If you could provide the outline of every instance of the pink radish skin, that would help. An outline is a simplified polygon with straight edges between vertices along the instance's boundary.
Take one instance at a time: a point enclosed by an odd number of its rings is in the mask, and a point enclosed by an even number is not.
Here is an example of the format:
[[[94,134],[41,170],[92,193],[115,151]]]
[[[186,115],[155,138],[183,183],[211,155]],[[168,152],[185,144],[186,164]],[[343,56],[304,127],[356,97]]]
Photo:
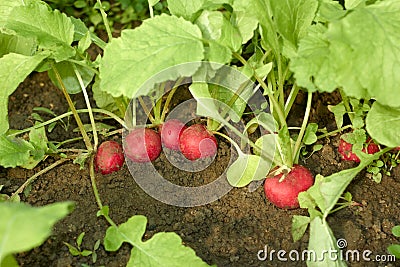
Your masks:
[[[132,131],[125,137],[124,148],[125,153],[128,158],[135,162],[141,163],[153,161],[160,155],[161,151],[161,139],[159,134],[153,130],[145,128],[139,128]]]
[[[339,144],[338,151],[341,155],[343,160],[349,161],[360,162],[359,158],[356,154],[352,152],[352,144],[345,141],[346,140],[340,139]],[[369,139],[367,142],[368,143],[367,148],[365,148],[361,150],[365,153],[372,154],[376,153],[380,150],[378,145]]]
[[[215,137],[212,133],[208,131],[204,125],[200,124],[194,124],[183,131],[179,139],[180,149],[183,155],[188,159],[192,161],[208,157],[212,157],[216,155],[218,143]]]
[[[306,168],[300,165],[294,165],[283,181],[279,182],[279,181],[283,174],[277,175],[271,178],[266,178],[264,185],[264,191],[266,196],[269,201],[279,208],[288,209],[292,209],[299,208],[298,195],[301,192],[305,191],[311,187],[314,183],[314,179],[312,173]]]
[[[98,147],[96,155],[94,161],[96,172],[100,172],[104,175],[112,173],[118,171],[123,166],[124,162],[124,156],[122,146],[118,142],[112,141],[105,141]]]
[[[174,119],[172,119],[167,121],[162,125],[160,126],[161,138],[162,144],[166,147],[173,150],[178,150],[180,149],[179,138],[182,132],[187,128],[184,123],[183,124],[180,120]]]

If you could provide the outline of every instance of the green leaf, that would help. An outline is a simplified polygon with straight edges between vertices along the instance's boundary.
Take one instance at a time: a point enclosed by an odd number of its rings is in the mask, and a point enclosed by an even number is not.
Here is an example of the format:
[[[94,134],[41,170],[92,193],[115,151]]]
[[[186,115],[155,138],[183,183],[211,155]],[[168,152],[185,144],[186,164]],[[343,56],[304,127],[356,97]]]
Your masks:
[[[255,74],[259,77],[267,77],[270,72],[272,69],[272,64],[273,66],[272,62],[265,64],[255,69]]]
[[[97,213],[96,215],[97,217],[104,216],[108,216],[109,214],[109,206],[103,206]]]
[[[187,20],[191,21],[196,17],[196,13],[201,10],[206,1],[204,0],[195,0],[197,1],[189,0],[167,0],[167,5],[169,10],[171,14],[176,16],[185,18]]]
[[[393,108],[386,106],[384,106],[377,102],[374,102],[370,110],[367,114],[366,121],[366,129],[370,136],[380,144],[390,147],[395,147],[400,146],[400,134],[399,136],[400,128],[400,108]]]
[[[275,132],[277,127],[277,123],[272,114],[264,112],[262,112],[262,111],[258,113],[256,117],[251,120],[247,123],[246,128],[247,129],[253,126],[254,124],[262,126],[264,129],[270,133],[274,133]]]
[[[79,249],[75,247],[68,243],[64,242],[64,244],[68,247],[69,253],[73,256],[78,256],[82,253],[78,250]]]
[[[256,17],[254,17],[252,13],[249,13],[244,1],[234,1],[233,6],[234,11],[233,16],[235,22],[241,35],[242,43],[243,44],[247,43],[253,36],[254,35],[254,31],[257,27],[258,25],[258,21]]]
[[[99,247],[101,243],[101,241],[99,240],[97,240],[94,245],[93,250],[96,251]]]
[[[205,48],[205,59],[211,62],[222,63],[220,64],[225,64],[230,62],[232,58],[232,52],[228,47],[224,46],[213,40],[209,40],[209,46]]]
[[[74,30],[74,26],[70,20],[66,15],[61,13],[57,10],[52,11],[44,2],[34,1],[22,6],[20,6],[13,9],[9,17],[5,26],[6,28],[14,31],[20,36],[36,38],[40,48],[52,51],[52,57],[57,61],[61,61],[73,56],[75,52],[73,48],[70,46],[73,40]]]
[[[191,248],[183,246],[181,238],[176,233],[157,233],[150,239],[145,242],[142,241],[142,237],[145,232],[147,221],[146,217],[139,215],[137,215],[132,217],[126,222],[117,227],[112,226],[107,229],[105,238],[104,239],[104,246],[107,251],[117,251],[125,241],[133,246],[130,258],[127,266],[161,266],[170,267],[180,266],[183,262],[188,266],[209,266],[197,257],[195,253]]]
[[[294,215],[292,219],[292,223],[291,232],[294,243],[295,242],[301,239],[307,229],[310,222],[310,217],[306,216]]]
[[[84,250],[79,254],[82,255],[84,257],[86,257],[92,254],[93,252],[88,250]]]
[[[288,162],[292,162],[292,142],[289,134],[288,127],[289,126],[285,125],[278,131],[277,145],[278,144],[277,148],[278,148],[280,155],[284,164],[288,166]]]
[[[240,49],[242,41],[239,30],[227,20],[221,12],[217,11],[210,11],[204,10],[196,20],[195,22],[201,30],[204,38],[215,41],[221,45],[229,47],[232,51],[236,51]]]
[[[18,263],[15,258],[12,254],[10,254],[6,256],[5,257],[1,262],[0,260],[0,266],[14,267],[18,267],[19,266]]]
[[[337,127],[340,128],[343,126],[343,117],[347,112],[343,102],[340,102],[339,104],[332,106],[334,105],[329,105],[328,107],[329,111],[330,111],[334,114]]]
[[[96,104],[96,106],[102,109],[105,109],[109,111],[114,112],[118,110],[118,108],[113,97],[113,96],[106,92],[100,90],[100,81],[96,75],[95,77],[95,81],[93,85],[92,86],[93,99],[95,100]]]
[[[34,149],[33,145],[26,141],[22,139],[16,138],[12,139],[4,135],[0,135],[0,165],[4,167],[10,167],[14,168],[14,167],[23,165],[28,163],[30,159],[30,151]]]
[[[345,7],[347,10],[356,8],[360,6],[363,6],[363,8],[366,4],[366,0],[346,0],[345,3]]]
[[[8,130],[9,126],[7,117],[8,111],[8,96],[12,94],[20,83],[32,72],[41,61],[48,56],[45,54],[37,54],[33,56],[26,56],[18,54],[10,53],[0,58],[0,81],[2,88],[0,91],[0,134],[4,133]]]
[[[392,245],[391,244],[388,248],[389,253],[393,255],[397,258],[400,259],[400,245],[396,244]]]
[[[318,6],[318,0],[289,0],[285,1],[279,0],[270,1],[273,18],[274,22],[279,33],[283,36],[285,40],[289,42],[292,46],[297,47],[298,42],[301,38],[305,36],[315,16]]]
[[[208,89],[208,84],[204,83],[196,82],[190,85],[189,89],[194,98],[196,99],[197,105],[196,111],[197,115],[202,116],[208,117],[222,123],[224,119],[219,112],[219,110],[217,106]]]
[[[248,77],[238,70],[234,68],[215,63],[205,63],[193,78],[193,82],[189,89],[198,103],[197,108],[198,115],[207,116],[212,118],[219,122],[224,123],[229,113],[229,119],[235,122],[238,122],[242,116],[248,101],[254,93],[253,85],[254,85]]]
[[[122,95],[132,98],[138,91],[142,85],[146,82],[146,88],[139,94],[147,95],[152,86],[158,82],[169,80],[174,80],[179,77],[192,75],[200,65],[196,63],[204,58],[204,50],[201,38],[201,32],[198,27],[183,19],[163,14],[144,21],[142,25],[132,30],[124,30],[121,37],[112,41],[106,48],[100,66],[101,90],[105,91],[114,96],[118,96]],[[190,64],[183,64],[181,63],[193,62]],[[166,71],[169,67],[175,67]],[[153,75],[160,73],[160,75],[155,76]],[[148,81],[152,76],[152,80]]]
[[[29,142],[33,147],[33,148],[30,152],[30,156],[29,160],[22,165],[23,168],[29,169],[33,169],[40,162],[44,159],[45,155],[49,148],[48,147],[48,139],[47,139],[45,127],[39,127],[41,128],[32,129],[29,133]]]
[[[74,35],[73,40],[75,41],[79,41],[85,36],[89,33],[92,41],[102,49],[104,49],[106,45],[107,44],[93,33],[89,31],[89,30],[86,26],[81,20],[76,18],[71,17],[69,18],[74,26]]]
[[[3,0],[1,1],[0,2],[0,28],[4,28],[4,27],[8,20],[11,13],[14,8],[23,5],[24,3],[28,3],[32,1],[29,0],[25,1],[11,1]]]
[[[298,194],[298,198],[300,206],[300,208],[307,209],[313,209],[316,207],[316,203],[314,199],[310,194],[311,193],[307,191],[303,191]]]
[[[91,43],[92,43],[91,38],[90,32],[88,32],[79,40],[78,45],[78,51],[82,54],[90,47]]]
[[[251,181],[264,179],[268,173],[272,163],[264,160],[260,156],[244,154],[241,154],[229,167],[227,171],[227,178],[230,185],[237,187],[243,187],[249,184]]]
[[[337,1],[324,0],[320,0],[320,4],[315,21],[319,21],[320,22],[325,23],[329,21],[337,20],[345,16],[348,11],[343,9],[342,5]]]
[[[399,237],[400,237],[400,225],[396,225],[398,226],[394,226],[392,229],[392,232],[394,236]]]
[[[328,251],[339,251],[336,239],[334,235],[327,222],[320,217],[316,217],[311,221],[310,226],[310,235],[308,247],[309,254],[310,258],[307,262],[307,267],[318,267],[322,266],[329,267],[343,267],[347,266],[344,260],[338,255],[337,259],[332,258],[334,257],[329,257]]]
[[[50,236],[53,225],[73,210],[73,202],[65,202],[63,203],[56,203],[41,207],[32,207],[23,203],[0,203],[0,213],[3,217],[0,221],[0,262],[2,262],[3,258],[8,255],[14,253],[27,251],[41,244]]]
[[[397,33],[400,29],[400,2],[392,0],[387,1],[380,1],[365,7],[359,7],[349,12],[341,19],[331,21],[326,31],[315,32],[303,39],[300,43],[297,57],[292,58],[292,69],[299,85],[311,90],[318,89],[322,91],[331,92],[336,88],[342,87],[346,95],[358,98],[373,98],[381,104],[398,108],[400,101],[400,89],[398,85],[400,81],[400,76],[395,74],[400,72],[400,37]]]
[[[316,133],[318,129],[318,124],[316,123],[309,123],[306,128],[305,135],[304,133],[303,141],[305,145],[309,145],[313,144],[317,141],[317,137]]]
[[[78,247],[80,247],[83,241],[84,235],[85,237],[85,232],[83,232],[80,234],[79,235],[76,240],[76,245],[77,243]]]
[[[374,154],[370,155],[364,153],[356,154],[361,158],[361,163],[356,167],[349,169],[343,170],[326,177],[321,178],[322,176],[318,175],[313,186],[308,189],[307,191],[312,197],[316,202],[325,217],[329,215],[330,211],[334,208],[339,199],[343,194],[345,190],[350,183],[358,173],[380,157],[383,153],[382,151]]]
[[[324,213],[327,208],[327,204],[323,195],[322,195],[320,187],[324,183],[325,179],[326,178],[319,174],[315,177],[314,185],[309,188],[304,194],[300,193],[298,198],[301,206],[303,208],[307,208],[310,214],[311,215],[310,211],[315,210],[315,207],[317,207]],[[323,215],[320,212],[321,216]]]
[[[280,45],[277,38],[271,37],[276,34],[276,29],[272,19],[272,13],[269,1],[259,0],[235,0],[234,3],[233,8],[236,13],[237,19],[238,27],[243,39],[243,41],[249,39],[253,36],[252,28],[255,29],[258,24],[261,28],[262,44],[265,49],[271,48],[274,53],[279,53],[280,49]]]
[[[296,83],[300,86],[306,88],[312,92],[318,89],[328,92],[332,92],[336,89],[337,85],[335,81],[336,77],[336,69],[330,55],[329,46],[330,45],[325,35],[326,29],[323,25],[318,24],[309,28],[309,34],[300,40],[297,54],[298,55],[291,59],[291,63],[290,67],[293,72],[296,79]]]
[[[9,53],[14,53],[29,56],[33,55],[36,50],[36,42],[34,38],[28,38],[21,36],[11,35],[0,33],[0,57],[1,57]]]
[[[255,145],[258,147],[253,149],[254,154],[262,157],[263,161],[267,161],[268,163],[268,167],[270,167],[274,158],[275,157],[279,157],[279,154],[277,149],[277,135],[275,134],[265,134],[256,140]]]
[[[75,94],[81,92],[81,87],[78,79],[74,71],[73,65],[71,65],[75,63],[66,62],[68,61],[64,61],[55,64],[55,66],[60,75],[63,82],[69,94]],[[92,80],[94,76],[94,72],[90,70],[90,69],[80,65],[75,65],[82,78],[85,87],[87,87]],[[49,77],[56,86],[61,89],[61,87],[56,77],[54,70],[50,69],[48,72]]]

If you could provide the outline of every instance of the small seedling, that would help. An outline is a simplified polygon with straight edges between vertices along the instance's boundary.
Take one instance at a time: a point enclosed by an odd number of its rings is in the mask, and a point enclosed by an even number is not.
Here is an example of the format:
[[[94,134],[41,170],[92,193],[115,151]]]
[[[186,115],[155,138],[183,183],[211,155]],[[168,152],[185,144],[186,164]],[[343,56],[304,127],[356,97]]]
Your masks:
[[[94,264],[97,260],[97,256],[96,249],[97,251],[100,245],[100,240],[97,240],[94,245],[93,248],[93,250],[89,250],[83,249],[81,247],[83,241],[84,235],[85,237],[85,232],[83,232],[77,237],[76,242],[76,246],[74,246],[66,242],[63,243],[68,247],[69,251],[72,256],[79,256],[86,257],[92,255],[92,261]]]

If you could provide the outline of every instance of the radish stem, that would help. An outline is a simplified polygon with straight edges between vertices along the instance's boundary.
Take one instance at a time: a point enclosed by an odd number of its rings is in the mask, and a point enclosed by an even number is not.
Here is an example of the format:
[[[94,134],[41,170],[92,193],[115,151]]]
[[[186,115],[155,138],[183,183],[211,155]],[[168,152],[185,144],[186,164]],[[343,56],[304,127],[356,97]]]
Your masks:
[[[112,34],[109,23],[107,18],[107,14],[106,14],[104,9],[100,0],[97,0],[98,6],[99,4],[99,9],[103,20],[109,40],[110,41],[113,39]]]
[[[311,109],[312,97],[312,92],[310,92],[308,93],[307,104],[303,120],[301,128],[295,144],[295,146],[293,150],[295,156],[295,160],[293,161],[297,162],[298,160],[300,149],[300,148],[303,138],[308,122]]]
[[[49,120],[42,123],[39,123],[31,127],[21,130],[14,132],[7,136],[15,136],[45,126],[57,121],[74,114],[72,111],[71,111],[60,115],[54,118]],[[101,113],[108,116],[112,118],[118,122],[125,128],[127,128],[124,121],[113,113],[103,109],[98,109],[96,108],[91,110],[96,113]],[[77,112],[75,113],[84,113],[88,112],[88,109],[80,109],[75,111]]]
[[[78,114],[70,96],[66,89],[64,84],[58,71],[55,65],[52,62],[51,66],[54,71],[56,78],[67,101],[72,113],[74,116],[78,126],[83,138],[85,144],[88,150],[91,151],[93,150],[93,147],[88,136],[86,131],[80,118]]]
[[[90,120],[92,128],[94,143],[94,150],[96,150],[98,145],[98,137],[96,127],[96,122],[95,122],[88,94],[84,84],[81,76],[78,70],[77,69],[75,64],[72,64],[75,74],[78,80],[82,91],[84,96],[85,102],[87,107]]]

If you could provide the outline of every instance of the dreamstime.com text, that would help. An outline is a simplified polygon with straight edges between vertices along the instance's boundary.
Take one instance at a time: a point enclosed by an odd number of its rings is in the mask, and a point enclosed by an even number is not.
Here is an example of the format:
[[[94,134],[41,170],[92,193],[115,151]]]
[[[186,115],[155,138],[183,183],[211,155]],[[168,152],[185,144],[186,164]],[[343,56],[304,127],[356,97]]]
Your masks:
[[[263,261],[280,261],[284,262],[291,261],[304,261],[321,262],[327,260],[332,261],[343,260],[349,262],[396,262],[396,257],[390,254],[382,255],[374,255],[371,250],[343,250],[347,245],[347,241],[344,239],[338,239],[337,244],[338,249],[322,250],[321,251],[305,250],[300,251],[296,250],[292,250],[288,251],[284,250],[278,250],[270,249],[266,244],[264,249],[258,251],[257,256],[258,260]]]

